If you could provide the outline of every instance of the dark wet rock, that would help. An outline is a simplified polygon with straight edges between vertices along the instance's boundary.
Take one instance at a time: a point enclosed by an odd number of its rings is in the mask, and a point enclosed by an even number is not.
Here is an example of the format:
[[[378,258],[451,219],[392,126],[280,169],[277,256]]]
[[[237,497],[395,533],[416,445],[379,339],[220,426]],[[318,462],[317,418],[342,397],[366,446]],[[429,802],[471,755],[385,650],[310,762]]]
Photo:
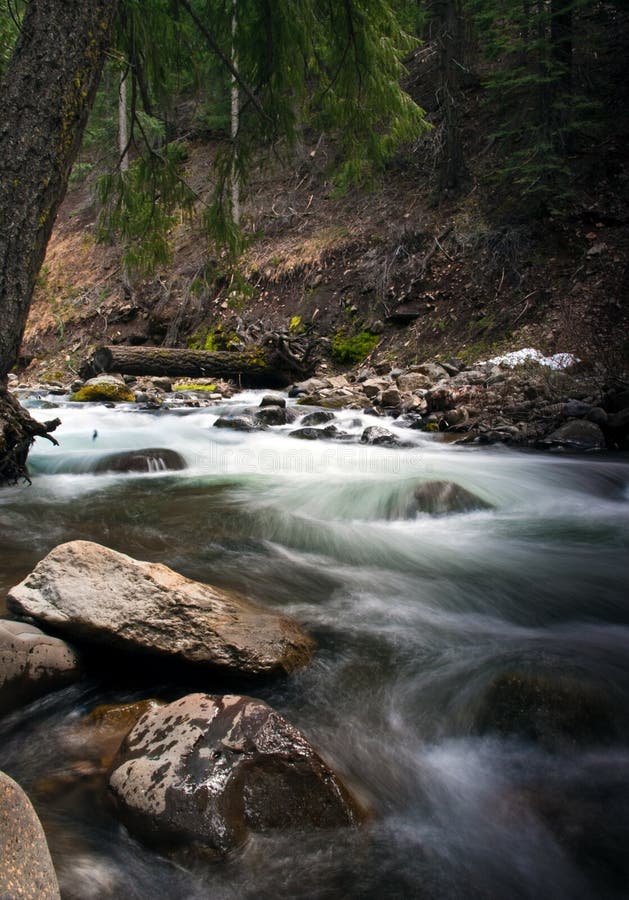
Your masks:
[[[335,418],[335,414],[328,410],[318,410],[304,416],[302,420],[301,425],[305,427],[321,425],[334,420]]]
[[[66,748],[70,758],[79,756],[82,764],[82,771],[91,774],[104,773],[109,770],[124,738],[146,712],[165,705],[151,699],[131,703],[99,705],[73,723],[67,733]]]
[[[393,446],[401,446],[401,440],[391,432],[384,428],[379,426],[368,426],[363,431],[360,439],[361,443],[376,445]]]
[[[142,652],[180,662],[238,673],[257,675],[288,672],[308,662],[314,650],[314,642],[294,620],[256,604],[237,594],[190,580],[163,565],[139,561],[98,544],[86,541],[73,541],[59,546],[50,552],[24,581],[10,590],[7,600],[10,609],[29,616],[76,640],[102,644],[128,652]]]
[[[261,400],[259,405],[261,408],[268,407],[276,407],[278,406],[283,408],[286,407],[286,399],[278,395],[264,395]]]
[[[236,416],[219,416],[213,424],[213,427],[243,431],[253,431],[258,430],[261,426],[256,423],[252,416],[244,415]]]
[[[583,402],[585,401],[571,399],[566,402],[562,409],[562,415],[566,418],[587,418],[593,407],[588,403]]]
[[[414,497],[418,510],[436,516],[467,512],[492,508],[490,504],[455,482],[437,480],[425,482],[417,486],[414,491]]]
[[[567,422],[542,439],[541,446],[549,448],[559,448],[574,451],[585,452],[602,449],[606,446],[604,436],[600,427],[591,421],[576,419]]]
[[[293,829],[334,828],[359,824],[365,814],[344,785],[296,728],[262,701],[243,696],[192,694],[161,708],[147,712],[126,737],[113,764],[110,777],[110,788],[122,817],[130,830],[145,840],[165,846],[198,845],[225,853],[243,843],[249,832]]]
[[[292,409],[278,406],[266,406],[256,410],[253,416],[254,422],[272,426],[279,426],[291,423],[296,420],[297,415]]]
[[[113,472],[117,473],[134,472],[180,471],[186,468],[186,463],[179,453],[171,449],[163,448],[150,448],[134,451],[124,451],[110,454],[98,460],[93,471],[97,473]]]
[[[59,689],[81,677],[78,653],[64,641],[48,635],[32,625],[10,620],[0,620],[0,713],[16,707],[50,691]]]
[[[323,429],[311,427],[306,427],[304,428],[300,428],[290,432],[288,436],[302,440],[318,440],[325,437]]]
[[[20,786],[5,774],[0,771],[0,899],[5,900],[60,900],[59,887],[42,826],[29,799]]]
[[[480,733],[498,733],[502,735],[512,735],[538,742],[548,749],[558,749],[567,744],[579,744],[607,742],[616,736],[615,713],[607,692],[603,687],[590,681],[571,674],[519,671],[513,671],[501,675],[490,685],[477,718],[477,728]]]

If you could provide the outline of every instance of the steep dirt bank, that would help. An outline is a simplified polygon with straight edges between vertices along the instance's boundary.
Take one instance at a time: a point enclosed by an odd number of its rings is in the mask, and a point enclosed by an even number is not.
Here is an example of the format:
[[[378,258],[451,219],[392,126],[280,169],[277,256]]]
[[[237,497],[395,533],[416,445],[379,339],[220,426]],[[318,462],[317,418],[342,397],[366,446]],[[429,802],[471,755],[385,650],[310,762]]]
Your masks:
[[[314,136],[284,158],[275,154],[262,159],[247,188],[243,225],[250,244],[235,265],[209,244],[198,227],[183,221],[171,233],[172,263],[149,278],[130,282],[124,277],[120,248],[96,244],[98,212],[89,182],[70,191],[60,213],[39,282],[24,341],[22,363],[29,378],[70,378],[96,344],[122,343],[223,348],[235,343],[244,323],[261,320],[296,331],[306,327],[329,342],[323,346],[329,368],[357,361],[362,351],[377,360],[408,364],[460,354],[468,363],[499,350],[533,345],[546,352],[569,351],[598,368],[601,378],[614,377],[627,364],[629,304],[629,222],[625,200],[629,194],[629,174],[622,126],[601,147],[593,143],[573,159],[573,194],[562,216],[526,224],[506,219],[486,175],[494,166],[491,115],[481,88],[476,83],[466,92],[461,112],[470,183],[460,196],[434,196],[435,141],[424,138],[393,162],[375,187],[338,196],[329,175],[334,144]],[[214,146],[190,137],[186,177],[201,196],[207,196]],[[411,66],[410,89],[429,112],[438,132],[439,110],[430,110],[431,86],[419,57]]]

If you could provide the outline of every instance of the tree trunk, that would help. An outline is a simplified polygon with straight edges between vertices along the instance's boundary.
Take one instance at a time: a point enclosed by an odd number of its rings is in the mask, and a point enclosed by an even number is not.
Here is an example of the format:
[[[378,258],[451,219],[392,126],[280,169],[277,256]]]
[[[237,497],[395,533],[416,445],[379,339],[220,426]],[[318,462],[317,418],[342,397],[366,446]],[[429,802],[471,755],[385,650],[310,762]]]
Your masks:
[[[203,351],[169,348],[119,345],[99,347],[81,370],[81,374],[88,377],[99,373],[110,372],[133,375],[142,375],[176,376],[237,379],[243,386],[258,387],[283,387],[291,383],[300,372],[271,348],[256,347],[241,352],[221,351]]]
[[[464,159],[458,109],[460,98],[460,61],[456,58],[461,46],[461,11],[456,0],[436,0],[434,7],[437,29],[437,43],[440,73],[438,95],[440,108],[443,116],[443,143],[440,150],[439,171],[439,190],[445,192],[458,191],[467,176],[467,172]]]
[[[3,320],[0,335],[0,380],[16,362],[37,275],[42,263],[58,208],[64,196],[71,167],[78,150],[87,118],[96,90],[118,0],[31,0],[27,8],[19,40],[0,90],[0,314]]]

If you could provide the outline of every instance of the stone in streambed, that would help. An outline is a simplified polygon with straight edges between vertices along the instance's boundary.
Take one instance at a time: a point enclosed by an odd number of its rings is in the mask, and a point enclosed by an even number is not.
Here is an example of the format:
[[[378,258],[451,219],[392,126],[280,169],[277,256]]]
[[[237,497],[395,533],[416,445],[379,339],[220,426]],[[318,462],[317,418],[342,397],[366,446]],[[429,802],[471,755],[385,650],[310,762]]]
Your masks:
[[[136,399],[133,392],[122,379],[109,375],[100,375],[86,381],[69,399],[75,402],[85,402],[102,401],[115,403],[120,402],[132,402]]]
[[[253,418],[255,423],[272,426],[281,426],[295,421],[298,416],[292,409],[284,406],[274,406],[268,405],[256,410],[253,414]]]
[[[186,468],[186,463],[179,453],[171,449],[163,448],[148,448],[139,450],[112,453],[98,460],[94,468],[95,473],[113,472],[115,473],[136,472],[180,471]]]
[[[540,446],[552,449],[563,449],[578,452],[585,452],[604,449],[606,445],[605,439],[601,428],[593,422],[580,419],[575,419],[565,423],[540,441]]]
[[[490,504],[455,482],[436,480],[426,482],[417,486],[414,492],[415,503],[419,511],[436,516],[493,508]]]
[[[255,423],[253,416],[243,415],[237,416],[219,416],[212,427],[230,429],[240,431],[254,431],[265,426]]]
[[[0,899],[5,900],[59,900],[60,894],[57,880],[42,826],[29,799],[20,786],[5,774],[0,772]]]
[[[61,688],[80,678],[79,658],[75,650],[64,641],[46,634],[34,626],[10,620],[0,620],[0,713],[30,701],[41,695]]]
[[[246,696],[193,694],[160,708],[147,712],[127,735],[111,767],[110,786],[121,816],[131,831],[144,839],[163,845],[198,845],[225,853],[243,843],[250,831],[259,832],[281,829],[333,828],[356,825],[364,818],[364,812],[334,772],[326,765],[303,735],[266,703]]]
[[[566,745],[589,743],[612,740],[616,734],[613,709],[609,696],[601,686],[571,674],[521,671],[513,671],[501,675],[490,685],[477,718],[477,728],[480,733],[494,732],[504,735],[513,735],[540,743],[548,749],[559,749]]]
[[[335,418],[335,414],[328,410],[318,410],[304,416],[301,422],[302,427],[316,426],[333,421]]]
[[[361,443],[382,446],[401,446],[402,442],[391,432],[384,428],[379,426],[368,426],[363,431],[360,439]]]
[[[172,660],[234,673],[258,675],[291,671],[308,662],[314,651],[314,642],[294,620],[258,605],[237,594],[190,580],[163,565],[140,561],[89,541],[71,541],[52,550],[23,582],[10,590],[7,599],[9,607],[77,640],[97,643],[128,652],[141,651]]]

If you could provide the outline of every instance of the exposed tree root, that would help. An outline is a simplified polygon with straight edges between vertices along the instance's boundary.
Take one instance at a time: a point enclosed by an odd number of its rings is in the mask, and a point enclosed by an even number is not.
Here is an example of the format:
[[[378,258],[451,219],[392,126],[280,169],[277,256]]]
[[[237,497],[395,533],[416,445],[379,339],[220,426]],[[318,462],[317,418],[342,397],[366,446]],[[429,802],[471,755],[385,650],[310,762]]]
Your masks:
[[[28,412],[22,407],[14,396],[6,390],[6,386],[0,384],[0,486],[13,485],[21,481],[30,482],[27,466],[28,453],[36,437],[41,436],[58,445],[56,439],[50,435],[62,422],[58,419],[41,423],[32,418]]]

